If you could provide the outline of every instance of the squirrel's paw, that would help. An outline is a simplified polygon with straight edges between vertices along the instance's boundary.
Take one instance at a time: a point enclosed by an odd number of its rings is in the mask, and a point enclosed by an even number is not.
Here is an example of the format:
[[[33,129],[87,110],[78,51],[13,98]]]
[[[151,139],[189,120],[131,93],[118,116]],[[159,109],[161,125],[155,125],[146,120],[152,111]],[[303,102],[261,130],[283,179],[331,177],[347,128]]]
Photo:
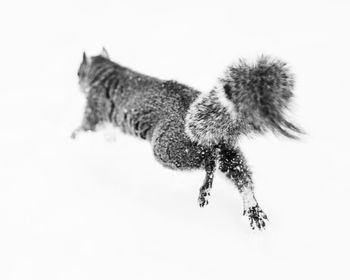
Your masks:
[[[267,215],[263,212],[258,204],[254,205],[256,206],[252,206],[244,210],[243,215],[248,217],[249,219],[250,225],[253,230],[256,228],[257,228],[260,230],[265,229],[266,223],[268,220]]]
[[[81,133],[83,130],[81,127],[76,128],[73,132],[72,132],[70,137],[72,138],[70,139],[76,139],[77,135]]]
[[[198,198],[198,202],[200,207],[203,207],[208,204],[209,200],[208,202],[208,198],[210,195],[210,190],[208,189],[204,189],[206,190],[201,190]]]

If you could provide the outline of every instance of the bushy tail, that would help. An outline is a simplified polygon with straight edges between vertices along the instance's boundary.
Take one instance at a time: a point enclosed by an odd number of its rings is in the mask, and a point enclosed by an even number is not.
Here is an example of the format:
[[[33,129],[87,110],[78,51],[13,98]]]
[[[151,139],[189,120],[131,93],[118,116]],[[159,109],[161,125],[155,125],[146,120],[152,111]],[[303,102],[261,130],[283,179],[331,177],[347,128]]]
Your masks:
[[[250,125],[256,131],[262,133],[269,129],[275,132],[280,133],[290,138],[297,139],[299,134],[304,132],[295,125],[285,119],[285,111],[288,110],[293,94],[294,80],[292,75],[284,62],[264,56],[258,59],[255,65],[248,65],[244,60],[240,60],[238,64],[228,68],[223,79],[221,79],[226,95],[234,104],[239,117]]]

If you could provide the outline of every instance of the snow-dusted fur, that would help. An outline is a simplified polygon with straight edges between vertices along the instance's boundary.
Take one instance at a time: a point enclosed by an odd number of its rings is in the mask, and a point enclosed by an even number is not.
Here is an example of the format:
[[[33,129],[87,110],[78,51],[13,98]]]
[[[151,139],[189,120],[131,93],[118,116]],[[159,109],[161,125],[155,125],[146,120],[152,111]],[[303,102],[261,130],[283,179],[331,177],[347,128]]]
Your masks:
[[[237,121],[237,113],[233,103],[227,99],[224,92],[218,88],[216,88],[208,93],[201,93],[196,100],[192,103],[186,116],[185,131],[192,141],[196,142],[202,145],[209,146],[216,145],[223,142],[228,143],[235,143],[240,132],[239,124]]]
[[[101,55],[89,57],[84,54],[78,73],[80,86],[87,100],[82,123],[72,134],[73,139],[82,131],[95,131],[104,124],[109,123],[125,132],[150,142],[155,157],[163,166],[178,170],[204,169],[207,175],[200,189],[198,201],[201,207],[207,204],[216,167],[236,185],[242,196],[244,204],[244,215],[248,216],[252,228],[264,228],[267,217],[261,209],[255,198],[250,170],[244,157],[237,144],[237,140],[240,136],[254,132],[263,132],[269,129],[292,138],[301,130],[285,119],[284,112],[288,107],[292,95],[293,79],[284,62],[261,57],[256,64],[251,66],[242,61],[236,66],[229,67],[212,91],[203,93],[175,81],[166,81],[138,73],[111,61],[106,50],[103,48]]]
[[[255,65],[249,65],[244,60],[240,60],[238,64],[229,67],[215,88],[210,93],[202,93],[191,106],[186,118],[186,132],[189,136],[191,140],[204,145],[214,145],[223,141],[227,143],[235,141],[239,135],[246,134],[253,132],[263,133],[269,129],[276,133],[280,133],[290,138],[297,138],[298,134],[303,132],[297,126],[286,120],[285,113],[289,106],[293,95],[294,80],[292,75],[284,62],[264,56],[259,58]]]
[[[291,138],[297,138],[302,131],[293,124],[286,120],[285,113],[289,108],[293,96],[294,78],[287,66],[285,62],[265,56],[261,56],[254,65],[250,65],[242,60],[236,65],[229,67],[220,82],[226,94],[226,97],[233,102],[239,118],[254,130],[260,133],[270,129],[274,132],[279,133]]]

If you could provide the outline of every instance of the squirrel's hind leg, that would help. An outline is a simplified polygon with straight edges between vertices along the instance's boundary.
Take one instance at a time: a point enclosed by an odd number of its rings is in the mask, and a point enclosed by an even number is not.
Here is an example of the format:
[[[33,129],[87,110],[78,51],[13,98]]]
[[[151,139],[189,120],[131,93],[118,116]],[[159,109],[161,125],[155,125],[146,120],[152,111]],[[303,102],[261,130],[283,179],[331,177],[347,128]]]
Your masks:
[[[157,126],[153,134],[152,141],[153,151],[156,159],[164,166],[172,169],[183,170],[200,169],[204,168],[206,172],[206,176],[203,185],[201,186],[198,201],[199,205],[202,207],[208,203],[208,198],[212,185],[216,164],[217,151],[213,148],[208,148],[192,142],[185,133],[183,124],[176,121],[165,121]]]
[[[184,125],[176,119],[174,120],[165,120],[159,123],[154,129],[151,141],[154,155],[158,162],[159,162],[165,167],[177,170],[190,170],[202,168],[204,159],[208,153],[207,149],[203,148],[192,142],[190,140],[184,132]]]
[[[248,217],[250,224],[252,229],[258,228],[259,229],[264,229],[266,224],[267,218],[266,214],[262,210],[259,205],[255,197],[253,183],[252,178],[252,174],[241,151],[237,148],[221,146],[219,152],[219,167],[220,171],[224,173],[226,177],[233,181],[237,187],[240,193],[243,200],[243,206],[244,208],[243,215]]]
[[[216,165],[216,157],[215,153],[211,154],[208,154],[204,161],[204,167],[206,174],[204,182],[201,188],[199,193],[198,202],[200,207],[203,207],[208,204],[208,198],[210,195],[210,189],[211,191]]]

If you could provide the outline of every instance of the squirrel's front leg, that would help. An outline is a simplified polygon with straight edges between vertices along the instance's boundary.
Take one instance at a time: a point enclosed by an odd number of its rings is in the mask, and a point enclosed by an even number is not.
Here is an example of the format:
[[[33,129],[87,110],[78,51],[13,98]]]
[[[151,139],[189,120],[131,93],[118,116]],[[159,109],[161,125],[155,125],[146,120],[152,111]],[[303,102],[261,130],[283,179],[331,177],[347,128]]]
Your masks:
[[[212,187],[212,184],[215,170],[216,166],[216,154],[214,153],[205,158],[204,162],[204,166],[206,174],[204,182],[200,190],[198,201],[200,207],[203,207],[208,204],[208,198],[210,195],[210,191]]]
[[[71,133],[71,138],[74,139],[82,132],[91,131],[95,131],[98,123],[98,119],[94,110],[88,106],[87,105],[84,111],[84,116],[81,125],[77,128]]]

